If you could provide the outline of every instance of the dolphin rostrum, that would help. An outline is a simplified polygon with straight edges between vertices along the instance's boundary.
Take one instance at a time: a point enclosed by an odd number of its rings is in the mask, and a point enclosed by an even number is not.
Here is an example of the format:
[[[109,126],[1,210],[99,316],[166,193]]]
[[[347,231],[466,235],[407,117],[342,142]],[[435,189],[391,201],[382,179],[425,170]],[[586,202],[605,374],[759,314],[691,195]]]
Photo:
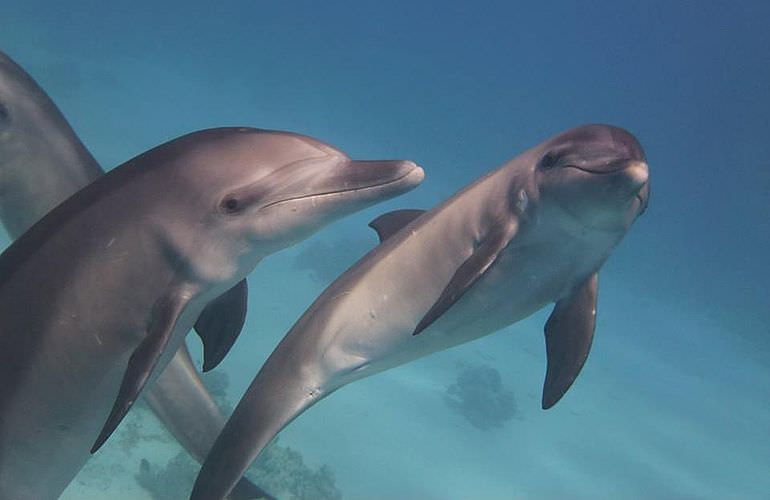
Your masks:
[[[74,132],[58,108],[45,92],[25,70],[0,50],[0,220],[10,237],[15,239],[58,204],[102,174],[102,169]],[[224,424],[225,419],[195,369],[186,346],[183,343],[156,381],[145,393],[147,403],[160,420],[195,459],[202,462]],[[235,500],[270,497],[262,490],[244,477],[230,496]]]
[[[244,278],[262,258],[306,237],[333,220],[416,186],[423,178],[422,169],[407,161],[354,161],[332,146],[299,134],[243,128],[221,128],[192,133],[157,147],[106,173],[56,207],[20,237],[0,257],[0,477],[0,498],[35,500],[58,497],[86,460],[107,438],[127,412],[156,368],[162,368],[195,323],[204,344],[204,364],[211,368],[223,357],[237,336],[243,311]]]
[[[573,382],[588,355],[595,324],[598,270],[648,202],[648,168],[642,149],[634,137],[622,129],[602,125],[588,125],[565,132],[524,153],[470,185],[431,211],[406,210],[385,214],[371,223],[383,242],[357,262],[326,289],[292,327],[258,373],[208,455],[192,493],[192,500],[223,499],[242,473],[279,431],[306,409],[344,385],[410,360],[484,336],[525,318],[550,303],[557,303],[545,327],[548,364],[542,402],[545,409],[556,403]]]

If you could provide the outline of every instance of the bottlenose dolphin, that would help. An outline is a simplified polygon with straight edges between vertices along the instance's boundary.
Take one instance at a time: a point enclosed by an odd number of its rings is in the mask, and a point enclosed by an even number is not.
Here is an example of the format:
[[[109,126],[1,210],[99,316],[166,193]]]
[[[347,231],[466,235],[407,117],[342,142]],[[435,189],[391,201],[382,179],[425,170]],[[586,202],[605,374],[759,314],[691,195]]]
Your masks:
[[[301,412],[346,384],[425,355],[484,336],[523,319],[551,302],[557,303],[545,327],[548,364],[543,395],[543,408],[553,406],[573,382],[588,355],[595,324],[598,270],[648,202],[648,170],[642,149],[634,137],[620,128],[592,124],[567,131],[518,156],[428,212],[409,210],[386,214],[371,223],[383,241],[331,284],[298,320],[265,363],[243,397],[205,461],[191,496],[193,500],[222,499],[272,438]]]
[[[10,237],[15,239],[58,204],[102,174],[102,169],[74,132],[63,115],[46,93],[25,70],[0,50],[0,220]],[[146,391],[146,401],[159,419],[193,457],[201,463],[225,423],[225,419],[194,368],[187,346],[183,344],[153,385]],[[244,478],[233,491],[231,497],[236,500],[270,497],[265,492]]]
[[[244,278],[262,258],[312,234],[327,223],[416,186],[423,178],[422,169],[409,161],[353,161],[342,152],[322,142],[298,134],[243,128],[224,128],[194,132],[157,147],[106,173],[56,207],[13,243],[0,257],[0,444],[0,498],[19,500],[55,498],[119,423],[157,367],[162,368],[194,324],[204,343],[204,366],[211,368],[224,356],[239,332],[243,311]]]
[[[102,169],[74,132],[63,115],[47,95],[27,73],[4,53],[0,51],[0,219],[11,237],[16,238],[57,205],[102,174]]]

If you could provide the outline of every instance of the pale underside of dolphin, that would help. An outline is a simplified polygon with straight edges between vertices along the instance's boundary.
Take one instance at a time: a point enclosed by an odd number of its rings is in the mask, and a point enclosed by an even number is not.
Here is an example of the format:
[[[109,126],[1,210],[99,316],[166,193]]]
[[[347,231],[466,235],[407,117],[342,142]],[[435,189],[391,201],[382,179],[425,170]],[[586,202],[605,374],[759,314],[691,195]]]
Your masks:
[[[103,170],[80,140],[56,105],[30,75],[9,57],[0,51],[0,220],[10,237],[15,239],[61,202],[103,174]],[[224,424],[225,419],[194,368],[187,346],[183,344],[157,380],[146,392],[146,401],[162,423],[195,459],[201,463]],[[262,490],[244,478],[231,495],[235,500],[243,500],[267,496]]]
[[[406,210],[384,215],[372,222],[383,242],[356,263],[327,288],[293,326],[262,367],[209,453],[193,490],[192,500],[222,499],[246,469],[278,432],[307,408],[348,383],[417,358],[484,336],[525,318],[550,303],[556,304],[544,330],[548,362],[543,394],[543,409],[554,405],[570,387],[584,364],[593,338],[600,267],[647,204],[649,193],[646,159],[636,139],[627,132],[611,126],[591,125],[565,132],[524,153],[469,186],[430,211]]]
[[[303,239],[338,218],[413,188],[423,179],[423,170],[408,161],[353,161],[342,152],[322,142],[298,134],[242,128],[226,128],[195,132],[157,147],[103,175],[53,209],[12,244],[0,257],[0,416],[0,497],[22,500],[55,498],[68,484],[91,453],[107,439],[146,385],[168,361],[194,324],[204,343],[204,365],[210,367],[223,357],[238,335],[242,319],[243,279],[262,258]],[[223,313],[237,312],[235,320]]]

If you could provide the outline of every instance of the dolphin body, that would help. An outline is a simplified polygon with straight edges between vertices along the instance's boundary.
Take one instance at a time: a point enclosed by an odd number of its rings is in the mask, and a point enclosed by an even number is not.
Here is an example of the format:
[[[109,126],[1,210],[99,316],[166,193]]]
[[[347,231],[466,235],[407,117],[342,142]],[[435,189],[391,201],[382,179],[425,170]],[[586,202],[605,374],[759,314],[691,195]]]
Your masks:
[[[630,133],[614,127],[591,124],[565,132],[518,156],[428,212],[409,210],[385,214],[371,223],[383,241],[331,284],[298,320],[261,368],[209,453],[193,489],[192,500],[221,500],[273,437],[304,410],[346,384],[428,354],[484,336],[523,319],[550,303],[557,303],[545,327],[548,364],[543,396],[543,408],[554,405],[571,385],[587,357],[595,325],[598,270],[644,208],[649,197],[648,170],[642,148]]]
[[[105,174],[63,202],[21,236],[0,257],[0,457],[0,499],[33,500],[57,498],[89,456],[110,436],[156,368],[163,368],[194,324],[204,343],[204,368],[216,366],[237,337],[244,317],[245,277],[262,258],[309,236],[325,224],[416,186],[423,178],[422,169],[407,161],[354,161],[335,148],[308,137],[290,133],[241,128],[225,128],[195,132],[156,147]]]
[[[98,163],[78,138],[56,105],[27,73],[4,53],[0,52],[0,219],[11,237],[16,238],[24,232],[53,208],[103,173]]]
[[[57,205],[104,173],[96,161],[74,132],[56,105],[30,75],[9,57],[0,51],[0,219],[10,237],[15,239]],[[146,393],[146,401],[164,425],[193,457],[201,463],[225,423],[225,419],[196,371],[186,345],[182,344],[176,354]],[[230,495],[235,500],[270,497],[263,491],[244,477]]]

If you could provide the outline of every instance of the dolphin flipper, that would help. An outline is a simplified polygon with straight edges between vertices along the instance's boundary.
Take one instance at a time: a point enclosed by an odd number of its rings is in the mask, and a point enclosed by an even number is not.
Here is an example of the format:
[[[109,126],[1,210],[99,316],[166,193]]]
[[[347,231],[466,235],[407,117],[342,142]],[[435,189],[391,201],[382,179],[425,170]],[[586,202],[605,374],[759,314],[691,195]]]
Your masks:
[[[426,210],[414,209],[402,209],[385,213],[371,221],[368,226],[374,229],[377,233],[381,243],[394,234],[427,211]]]
[[[248,286],[246,280],[244,279],[208,304],[203,311],[194,326],[195,330],[203,342],[204,354],[203,371],[206,372],[216,367],[224,358],[238,337],[245,322],[247,307]]]
[[[133,404],[152,373],[170,339],[179,316],[189,301],[190,295],[186,293],[178,293],[162,298],[155,304],[147,333],[144,339],[134,351],[131,356],[116,399],[112,409],[100,433],[90,451],[94,453],[103,445],[125,416]]]
[[[596,321],[596,311],[598,288],[598,274],[594,273],[573,289],[571,293],[557,302],[545,326],[545,333],[547,357],[547,369],[542,398],[542,409],[548,409],[559,401],[573,383],[583,366],[588,356],[592,342]]]
[[[515,235],[518,227],[516,221],[505,224],[495,225],[493,230],[483,239],[473,252],[458,268],[437,300],[420,321],[412,334],[416,336],[442,315],[470,289],[478,279],[482,277],[495,261],[500,253],[508,244]]]

